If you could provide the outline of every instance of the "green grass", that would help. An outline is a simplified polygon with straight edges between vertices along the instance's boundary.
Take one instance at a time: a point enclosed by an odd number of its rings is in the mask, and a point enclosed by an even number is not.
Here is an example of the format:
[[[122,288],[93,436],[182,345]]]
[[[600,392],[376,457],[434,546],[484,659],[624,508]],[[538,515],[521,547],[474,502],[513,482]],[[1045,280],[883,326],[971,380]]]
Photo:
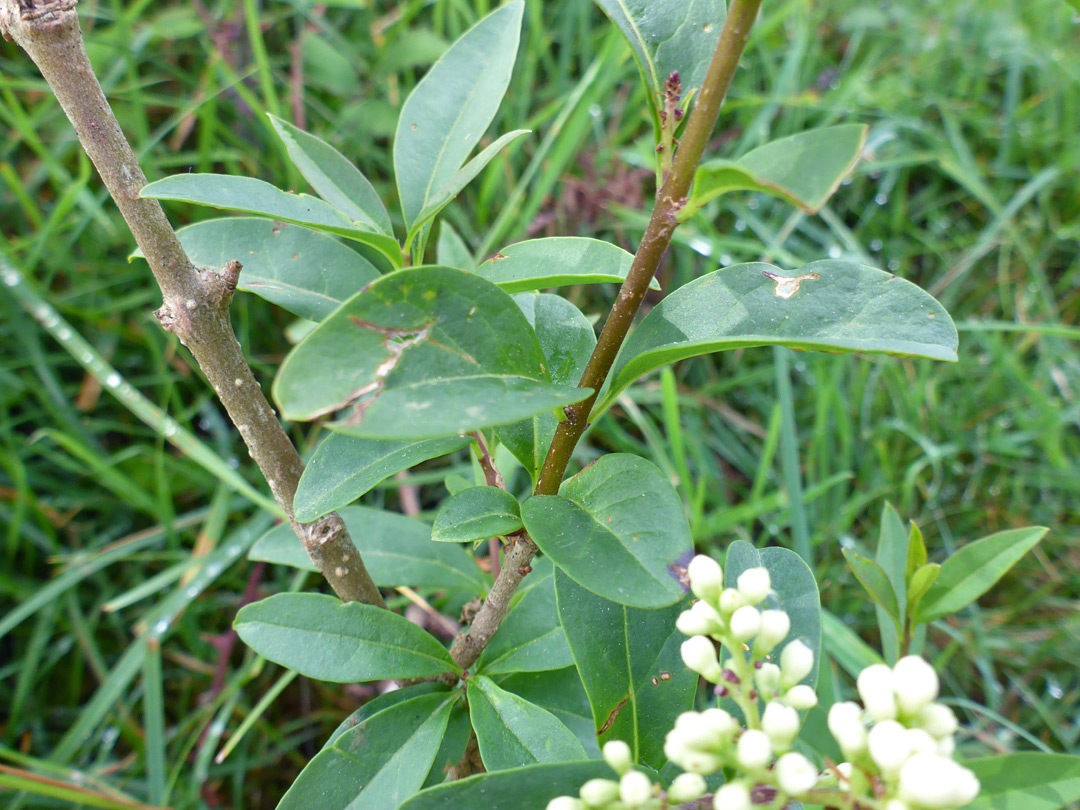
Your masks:
[[[971,753],[1018,745],[1078,753],[1080,541],[1080,139],[1080,65],[1073,10],[1056,0],[945,0],[928,13],[901,3],[875,8],[849,0],[810,3],[767,3],[718,131],[719,153],[737,155],[772,137],[843,120],[870,123],[872,156],[817,218],[762,197],[738,196],[681,229],[660,277],[667,290],[719,265],[766,258],[789,267],[835,255],[887,268],[937,294],[961,326],[961,361],[953,364],[756,350],[693,361],[648,379],[593,428],[580,460],[617,449],[650,457],[678,483],[700,548],[719,550],[735,538],[811,547],[829,609],[873,643],[874,613],[840,560],[841,546],[872,547],[885,498],[919,523],[935,556],[996,530],[1031,524],[1051,526],[1050,536],[976,607],[930,630],[929,649],[947,668],[947,690],[986,704],[989,713],[962,706]],[[270,808],[340,718],[369,694],[294,679],[238,646],[224,659],[218,646],[254,574],[242,551],[258,531],[264,485],[195,369],[150,315],[159,299],[142,262],[127,263],[131,240],[41,79],[11,42],[0,45],[0,248],[25,279],[0,297],[0,759],[5,768],[0,807],[71,807],[70,796],[46,795],[30,774],[80,786],[113,806]],[[102,80],[152,179],[189,169],[253,175],[301,190],[262,113],[303,111],[304,125],[332,140],[392,199],[389,144],[398,107],[431,58],[493,3],[477,0],[402,1],[399,19],[371,9],[219,1],[200,19],[189,4],[103,3],[83,8],[86,37]],[[594,6],[578,0],[529,1],[518,69],[493,133],[524,125],[536,132],[527,146],[497,159],[446,215],[480,257],[529,231],[605,235],[632,249],[644,220],[600,194],[611,185],[647,195],[649,114],[626,49]],[[287,349],[288,314],[244,295],[233,308],[239,337],[266,383]],[[413,473],[426,510],[444,496],[439,468]],[[305,585],[291,571],[265,570],[256,586],[266,594]],[[368,499],[397,509],[399,481],[391,480]],[[576,302],[596,312],[612,292],[575,292]],[[176,225],[210,213],[172,206]],[[302,449],[316,437],[296,429]]]

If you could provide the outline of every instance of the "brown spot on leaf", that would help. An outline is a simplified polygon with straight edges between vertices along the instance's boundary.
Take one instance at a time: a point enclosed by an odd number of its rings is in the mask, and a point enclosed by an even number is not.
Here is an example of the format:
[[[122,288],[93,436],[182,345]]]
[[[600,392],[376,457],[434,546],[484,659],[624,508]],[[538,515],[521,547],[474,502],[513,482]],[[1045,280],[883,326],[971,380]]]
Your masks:
[[[601,727],[597,731],[597,736],[599,737],[611,728],[621,710],[627,704],[628,699],[624,698],[611,712]]]

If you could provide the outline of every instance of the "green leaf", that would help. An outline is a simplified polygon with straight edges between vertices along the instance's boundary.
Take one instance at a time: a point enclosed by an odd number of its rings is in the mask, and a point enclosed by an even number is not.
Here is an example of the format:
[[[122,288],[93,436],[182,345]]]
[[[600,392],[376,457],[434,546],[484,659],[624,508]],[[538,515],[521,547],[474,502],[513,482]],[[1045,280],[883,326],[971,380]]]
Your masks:
[[[842,620],[829,611],[825,610],[820,612],[822,629],[822,640],[828,654],[851,678],[856,678],[863,669],[874,664],[884,663],[882,657],[865,642]]]
[[[364,439],[332,432],[319,444],[304,471],[294,497],[295,518],[301,522],[309,522],[351,503],[387,478],[424,461],[457,451],[469,444],[468,438],[454,437],[417,442]]]
[[[918,616],[918,607],[922,599],[940,575],[941,565],[930,563],[922,566],[913,573],[908,588],[908,613],[913,616]]]
[[[393,238],[393,228],[388,214],[372,184],[353,164],[332,146],[321,139],[277,117],[270,115],[271,122],[285,146],[291,161],[319,195],[353,221],[362,223]]]
[[[995,533],[965,546],[944,561],[936,581],[920,602],[916,621],[922,623],[929,622],[964,608],[989,590],[1010,568],[1045,536],[1049,529],[1042,527],[1029,527]]]
[[[407,686],[384,693],[373,698],[361,706],[340,723],[323,746],[323,750],[331,746],[344,734],[375,715],[399,703],[421,696],[435,693],[448,694],[450,688],[443,684],[432,682],[424,682]]]
[[[437,216],[440,211],[447,205],[487,166],[497,153],[514,141],[529,133],[529,130],[515,130],[501,136],[472,159],[452,176],[445,186],[433,193],[430,200],[418,215],[414,223],[410,226],[406,241],[407,246],[411,245],[422,228]]]
[[[467,707],[461,702],[454,706],[442,742],[422,787],[429,787],[446,782],[450,770],[461,761],[472,734],[472,727]]]
[[[634,607],[653,608],[668,606],[682,599],[685,594],[675,566],[692,551],[689,527],[681,502],[670,482],[655,464],[628,454],[608,454],[564,483],[559,496],[533,496],[522,505],[522,516],[527,530],[542,552],[580,585],[607,599]]]
[[[237,288],[255,294],[304,318],[320,322],[345,299],[379,276],[378,270],[359,254],[331,237],[303,227],[277,224],[264,219],[235,217],[208,220],[179,229],[177,233],[182,245],[194,264],[201,267],[222,268],[228,261],[239,260],[243,265]],[[144,257],[140,249],[131,256]]]
[[[916,571],[927,563],[927,550],[921,529],[911,520],[908,538],[906,566],[906,575],[909,581]]]
[[[699,677],[683,664],[679,647],[686,638],[675,629],[675,621],[687,602],[659,610],[633,609],[601,598],[576,584],[560,569],[555,574],[559,615],[592,708],[594,723],[600,745],[614,739],[621,739],[631,747],[635,761],[660,769],[666,761],[663,751],[664,737],[679,714],[692,708]]]
[[[749,152],[737,160],[710,160],[697,169],[689,209],[696,209],[718,196],[737,190],[752,190],[783,198],[812,215],[821,210],[859,160],[868,130],[865,125],[850,124],[821,128],[774,140]]]
[[[899,610],[897,598],[886,573],[878,563],[849,549],[842,549],[842,554],[860,583],[878,606],[882,607],[893,622],[899,622]]]
[[[963,761],[963,765],[975,773],[981,784],[980,795],[962,810],[1059,810],[1080,801],[1080,757],[1037,752],[1021,752]]]
[[[582,784],[593,778],[617,778],[609,766],[602,761],[567,763],[547,763],[483,774],[424,790],[403,804],[399,810],[544,810],[550,800],[562,795],[577,795]]]
[[[601,240],[579,237],[551,237],[520,242],[504,248],[494,257],[476,268],[475,273],[495,283],[507,292],[525,292],[570,285],[601,283],[622,283],[632,265],[633,255],[615,245]],[[660,289],[654,279],[650,288]]]
[[[406,224],[411,232],[423,212],[451,182],[492,121],[507,89],[517,53],[524,0],[515,0],[491,12],[455,42],[416,86],[403,105],[394,142],[394,169]]]
[[[440,747],[452,709],[459,696],[443,692],[414,697],[378,712],[341,734],[310,761],[277,806],[277,810],[308,810],[316,806],[322,810],[343,810],[360,807],[370,810],[393,810],[420,789]]]
[[[908,281],[880,270],[848,262],[826,260],[809,264],[798,273],[761,263],[736,265],[704,275],[672,293],[654,307],[625,343],[615,363],[611,386],[597,410],[601,410],[638,377],[661,366],[698,355],[743,347],[773,345],[831,352],[873,352],[956,361],[957,332],[947,312],[935,299]],[[775,274],[779,282],[765,274]]]
[[[663,84],[672,71],[679,71],[684,92],[700,87],[718,41],[726,15],[726,0],[596,0],[598,4],[619,28],[629,42],[647,87],[652,105],[656,104],[655,95],[661,92]]]
[[[737,541],[729,546],[724,566],[725,580],[728,587],[735,587],[739,575],[749,568],[764,567],[769,571],[772,587],[782,608],[788,613],[791,623],[788,639],[777,648],[773,655],[777,657],[787,642],[801,639],[814,653],[814,668],[804,682],[816,688],[822,645],[822,614],[817,583],[811,570],[799,555],[788,549],[777,547],[758,549],[746,541]]]
[[[345,237],[371,246],[384,255],[395,268],[402,265],[401,249],[395,239],[354,222],[325,201],[305,194],[291,194],[255,178],[214,174],[189,173],[176,175],[145,185],[139,195],[144,198],[183,201],[206,206],[260,215],[278,221],[290,222]]]
[[[504,536],[522,528],[519,505],[515,497],[501,488],[490,486],[481,486],[468,489],[450,498],[441,508],[435,519],[432,532],[432,539],[441,542],[466,543],[479,541],[498,536]]]
[[[597,742],[590,704],[575,665],[563,669],[543,672],[520,672],[500,679],[499,683],[503,688],[552,713],[577,736],[590,758],[600,758],[600,750]]]
[[[448,222],[442,221],[439,227],[439,234],[436,246],[437,263],[446,266],[464,269],[472,269],[474,265],[471,252],[464,240]]]
[[[499,687],[486,676],[476,675],[469,677],[467,691],[471,718],[483,762],[488,771],[503,770],[541,762],[561,762],[586,759],[585,751],[578,739],[552,714]]]
[[[433,543],[430,538],[430,528],[422,522],[388,511],[363,507],[344,507],[339,512],[372,578],[378,587],[428,587],[446,589],[464,589],[477,594],[485,594],[487,586],[484,576],[464,549],[455,545]],[[317,570],[289,525],[283,524],[276,527],[259,539],[249,554],[250,559],[270,562],[313,571]]]
[[[314,679],[345,683],[371,680],[412,678],[460,671],[438,640],[410,621],[388,610],[356,602],[342,603],[334,597],[318,594],[282,593],[243,607],[237,614],[234,627],[242,640],[260,655]]]
[[[546,368],[553,382],[569,385],[577,384],[596,344],[596,336],[593,326],[578,308],[560,296],[548,294],[523,293],[512,296],[535,331],[546,359]],[[544,412],[524,421],[496,428],[496,436],[524,466],[535,482],[556,430],[558,422],[553,412]]]
[[[368,438],[400,440],[438,438],[512,422],[585,398],[587,390],[549,383],[543,352],[532,328],[509,296],[490,283],[458,269],[430,266],[402,270],[381,278],[347,301],[293,349],[282,365],[273,386],[274,396],[287,419],[309,419],[354,405],[352,413],[334,426],[339,431]]]
[[[897,608],[896,616],[890,616],[888,611],[879,604],[875,604],[875,612],[883,651],[888,662],[894,663],[899,659],[900,641],[900,628],[904,625],[907,600],[907,569],[909,549],[909,535],[898,512],[891,504],[886,503],[883,508],[878,542],[875,554],[876,561],[884,572],[894,595]]]
[[[475,665],[476,672],[488,675],[519,672],[529,672],[562,669],[573,665],[574,661],[558,616],[553,576],[546,576],[526,592],[513,607]]]

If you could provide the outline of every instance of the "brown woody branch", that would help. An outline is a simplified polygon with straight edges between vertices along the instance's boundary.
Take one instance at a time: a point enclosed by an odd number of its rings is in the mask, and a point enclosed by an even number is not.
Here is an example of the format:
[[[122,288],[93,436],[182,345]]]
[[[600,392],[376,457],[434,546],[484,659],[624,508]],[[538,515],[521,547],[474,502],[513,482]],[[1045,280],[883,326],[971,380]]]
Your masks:
[[[74,127],[82,145],[93,162],[147,260],[162,293],[163,304],[155,313],[164,328],[175,333],[190,352],[220,399],[304,547],[341,599],[385,606],[338,514],[331,514],[307,525],[293,519],[293,499],[304,465],[255,379],[232,329],[229,308],[241,266],[234,261],[221,271],[194,267],[157,201],[142,199],[138,194],[147,181],[102,91],[85,52],[74,0],[0,0],[0,33],[23,48],[40,69]]]

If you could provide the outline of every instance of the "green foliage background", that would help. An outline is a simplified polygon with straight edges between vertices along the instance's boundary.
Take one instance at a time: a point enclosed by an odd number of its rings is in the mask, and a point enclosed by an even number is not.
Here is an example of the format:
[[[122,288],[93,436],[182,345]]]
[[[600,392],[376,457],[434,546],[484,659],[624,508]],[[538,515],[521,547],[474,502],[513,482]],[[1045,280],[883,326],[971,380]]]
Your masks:
[[[652,377],[595,427],[583,454],[618,451],[645,455],[677,481],[698,548],[720,550],[736,539],[793,544],[803,531],[816,550],[823,603],[872,643],[875,616],[839,556],[845,545],[867,552],[886,498],[921,525],[934,559],[974,538],[1020,525],[1050,525],[1052,532],[986,599],[930,632],[950,693],[986,703],[989,712],[964,709],[970,755],[1016,746],[1079,753],[1078,541],[1080,537],[1080,60],[1076,12],[1058,0],[871,4],[767,2],[717,131],[714,154],[736,157],[767,139],[834,122],[869,122],[871,155],[820,216],[811,219],[763,196],[735,195],[680,229],[659,280],[669,290],[723,264],[762,259],[793,267],[823,257],[854,259],[890,270],[936,294],[961,327],[959,364],[757,350],[682,363],[672,377]],[[69,781],[71,767],[143,801],[167,790],[171,807],[271,807],[339,720],[371,694],[359,688],[339,690],[261,666],[239,645],[221,654],[244,589],[287,590],[294,573],[274,566],[258,573],[234,547],[259,534],[249,505],[125,410],[5,292],[0,297],[0,613],[0,756],[0,762]],[[389,143],[401,101],[440,51],[491,6],[488,0],[311,3],[219,0],[210,4],[85,2],[80,6],[92,58],[150,179],[188,170],[246,174],[303,191],[263,112],[293,120],[332,141],[392,200]],[[446,214],[480,259],[523,235],[605,235],[633,251],[651,192],[651,116],[628,49],[598,9],[582,0],[529,0],[517,70],[492,132],[534,129],[522,145],[499,156]],[[259,476],[183,352],[151,317],[159,298],[143,262],[127,263],[132,241],[37,72],[12,44],[0,42],[0,228],[9,251],[57,309],[125,379],[260,485]],[[266,385],[285,352],[293,317],[249,295],[233,304],[238,334]],[[433,510],[444,497],[446,474],[473,474],[460,453],[454,466],[423,467],[377,488],[365,502],[397,507],[402,484],[418,486],[422,509]],[[212,550],[222,564],[205,582],[181,580],[194,548]],[[795,484],[787,447],[798,447],[805,506],[787,496]],[[5,807],[71,806],[55,800],[0,794]],[[247,717],[255,724],[219,765],[213,757]],[[599,309],[615,290],[595,287],[575,299]],[[170,206],[176,225],[213,214]],[[281,694],[269,707],[253,708],[275,683]],[[791,385],[778,384],[776,364],[789,369]],[[296,430],[303,450],[317,437]]]

